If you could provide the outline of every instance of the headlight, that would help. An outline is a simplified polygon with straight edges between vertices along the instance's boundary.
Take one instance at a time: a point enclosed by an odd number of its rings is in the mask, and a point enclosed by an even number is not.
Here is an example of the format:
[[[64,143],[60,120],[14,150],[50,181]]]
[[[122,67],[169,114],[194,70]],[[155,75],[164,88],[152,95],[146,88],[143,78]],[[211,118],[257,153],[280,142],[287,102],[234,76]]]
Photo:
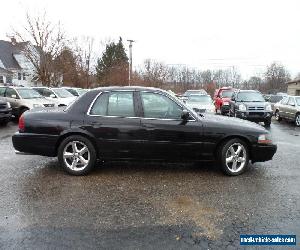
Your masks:
[[[266,104],[266,111],[272,111],[272,107],[269,103],[267,106]]]
[[[11,105],[8,101],[7,104],[7,108],[11,108]]]
[[[244,104],[240,104],[238,107],[239,110],[242,111],[246,111],[247,109],[245,105]]]
[[[229,102],[223,102],[223,105],[229,105]]]
[[[42,106],[41,104],[33,104],[33,108],[43,107]]]
[[[270,134],[261,134],[263,135],[259,135],[258,139],[258,143],[263,144],[268,144],[272,143],[272,140]]]

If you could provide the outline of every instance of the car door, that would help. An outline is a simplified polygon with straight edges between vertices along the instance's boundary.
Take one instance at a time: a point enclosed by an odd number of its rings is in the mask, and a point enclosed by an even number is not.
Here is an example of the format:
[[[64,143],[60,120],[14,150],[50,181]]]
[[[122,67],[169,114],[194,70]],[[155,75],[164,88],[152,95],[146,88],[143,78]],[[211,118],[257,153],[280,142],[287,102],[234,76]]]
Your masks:
[[[88,113],[85,126],[88,131],[96,137],[100,157],[107,158],[114,158],[125,159],[138,158],[142,157],[140,153],[141,149],[140,145],[142,142],[140,122],[140,117],[138,117],[136,105],[134,100],[136,95],[134,91],[106,91],[99,95]]]
[[[166,94],[161,92],[143,91],[139,91],[139,97],[142,114],[141,122],[142,132],[144,139],[143,153],[145,158],[150,159],[166,159],[170,160],[191,159],[200,159],[202,154],[202,123],[192,116],[187,120],[183,120],[181,116],[183,112],[183,107],[172,98]]]
[[[286,117],[291,120],[293,120],[295,118],[296,110],[295,101],[294,97],[289,97],[289,98],[286,109]]]
[[[287,103],[289,99],[290,98],[283,98],[280,102],[279,109],[279,113],[280,117],[285,118],[287,118]]]

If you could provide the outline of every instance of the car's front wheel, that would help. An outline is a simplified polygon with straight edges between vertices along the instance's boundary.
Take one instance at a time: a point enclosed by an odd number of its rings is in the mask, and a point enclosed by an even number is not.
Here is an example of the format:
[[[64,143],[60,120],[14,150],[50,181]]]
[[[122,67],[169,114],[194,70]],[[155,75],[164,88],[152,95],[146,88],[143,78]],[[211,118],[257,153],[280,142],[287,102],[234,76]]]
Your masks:
[[[279,110],[276,110],[275,113],[275,118],[277,121],[281,121],[282,119],[279,114]]]
[[[248,165],[249,161],[249,152],[247,144],[243,141],[237,138],[236,139],[232,139],[228,141],[220,147],[218,156],[220,165],[221,163],[221,168],[225,174],[233,176],[239,175],[245,171]]]
[[[60,145],[58,149],[58,157],[60,164],[64,170],[73,175],[84,175],[90,172],[93,168],[95,164],[96,160],[96,151],[93,145],[90,140],[82,136],[78,135],[74,135],[64,139]]]
[[[296,113],[295,121],[295,125],[299,127],[300,125],[300,113],[298,113],[297,115]]]

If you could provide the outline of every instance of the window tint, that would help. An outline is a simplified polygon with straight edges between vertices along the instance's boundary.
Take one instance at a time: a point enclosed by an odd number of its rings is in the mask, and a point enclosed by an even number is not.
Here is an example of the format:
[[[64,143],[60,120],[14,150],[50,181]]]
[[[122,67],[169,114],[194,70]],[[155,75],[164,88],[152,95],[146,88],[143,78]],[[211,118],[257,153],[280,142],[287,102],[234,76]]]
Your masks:
[[[123,92],[111,92],[109,95],[108,107],[107,111],[107,115],[110,116],[132,117],[136,116],[135,115],[134,108],[133,96],[133,92],[127,92],[121,91]]]
[[[288,103],[288,105],[290,105],[294,106],[295,104],[294,98],[290,97]]]
[[[169,98],[163,95],[155,93],[145,92],[141,92],[141,96],[144,110],[144,117],[147,118],[169,119],[181,119],[182,112],[182,108],[175,102]]]
[[[6,97],[11,98],[12,98],[12,94],[13,95],[17,96],[17,94],[15,90],[10,88],[9,87],[6,91]]]
[[[107,109],[108,97],[108,93],[104,93],[100,95],[95,102],[90,112],[91,115],[97,115],[106,116],[107,114]]]
[[[0,96],[4,97],[5,89],[7,88],[0,88]]]

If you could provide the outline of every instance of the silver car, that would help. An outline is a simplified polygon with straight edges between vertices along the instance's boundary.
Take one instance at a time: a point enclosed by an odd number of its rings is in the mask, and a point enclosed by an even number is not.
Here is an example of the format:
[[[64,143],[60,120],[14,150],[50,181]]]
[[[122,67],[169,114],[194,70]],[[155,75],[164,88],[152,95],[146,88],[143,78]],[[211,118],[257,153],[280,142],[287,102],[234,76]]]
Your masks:
[[[300,126],[300,96],[288,96],[284,98],[279,102],[274,105],[275,114],[275,118],[277,121],[281,121],[283,119],[290,120],[294,122],[296,126]]]
[[[0,100],[2,100],[10,103],[12,109],[12,113],[16,118],[20,117],[22,113],[26,111],[34,108],[51,107],[55,107],[55,103],[49,100],[48,100],[42,96],[36,91],[30,88],[22,87],[0,87]]]

